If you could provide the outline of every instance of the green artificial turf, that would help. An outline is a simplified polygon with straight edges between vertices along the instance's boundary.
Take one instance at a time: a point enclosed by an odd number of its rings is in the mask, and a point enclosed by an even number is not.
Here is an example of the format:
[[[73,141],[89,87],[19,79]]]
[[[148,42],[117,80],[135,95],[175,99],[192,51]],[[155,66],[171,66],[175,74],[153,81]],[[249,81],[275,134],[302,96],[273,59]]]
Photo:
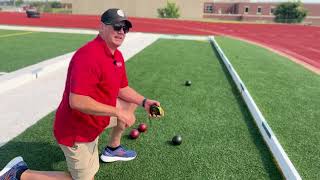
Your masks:
[[[9,30],[0,30],[0,38],[2,36],[13,35],[14,34],[30,32],[31,31],[23,31]]]
[[[240,41],[224,37],[216,37],[217,40],[224,52],[231,62],[248,89],[259,108],[279,140],[281,144],[303,179],[320,179],[320,142],[320,121],[320,76],[291,61],[284,57],[278,55],[263,48]]]
[[[0,72],[11,72],[30,65],[67,53],[71,52],[75,50],[80,46],[94,37],[93,35],[72,34],[54,33],[40,32],[36,32],[28,33],[31,31],[16,31],[0,30],[0,53],[1,57],[0,62]]]
[[[149,120],[141,107],[136,111],[137,122],[133,127],[137,127],[140,122],[146,122],[149,127],[148,131],[140,135],[139,139],[133,140],[129,139],[127,135],[130,129],[126,131],[122,141],[124,145],[137,151],[138,156],[135,160],[127,162],[118,162],[106,164],[101,163],[99,171],[95,179],[278,179],[282,178],[267,147],[264,142],[238,91],[211,46],[208,42],[175,40],[159,40],[153,44],[127,62],[127,68],[130,85],[148,98],[156,99],[160,101],[165,111],[165,117],[157,120]],[[16,155],[22,155],[32,169],[47,170],[67,170],[63,155],[52,136],[52,124],[54,116],[52,113],[27,130],[12,141],[0,148],[0,167]],[[183,141],[180,146],[174,146],[170,144],[171,137],[178,134],[182,135]],[[106,143],[109,130],[101,135],[99,142],[100,153]],[[188,87],[184,86],[185,80],[192,80],[192,85]]]

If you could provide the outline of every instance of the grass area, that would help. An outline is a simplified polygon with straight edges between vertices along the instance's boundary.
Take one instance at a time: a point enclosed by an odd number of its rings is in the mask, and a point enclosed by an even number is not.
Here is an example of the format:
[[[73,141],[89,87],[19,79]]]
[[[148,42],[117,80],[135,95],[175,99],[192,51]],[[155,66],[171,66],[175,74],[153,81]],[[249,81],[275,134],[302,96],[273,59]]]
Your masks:
[[[51,8],[51,13],[60,13],[71,14],[72,13],[72,9],[58,8]]]
[[[27,32],[29,31],[22,31],[8,30],[0,30],[0,36],[3,36],[15,33]]]
[[[137,123],[135,127],[141,122],[146,122],[150,129],[136,140],[128,139],[126,135],[121,142],[128,147],[133,148],[138,152],[138,157],[134,161],[105,164],[101,164],[96,179],[146,179],[281,179],[281,176],[247,109],[230,77],[226,75],[226,70],[218,59],[208,42],[173,40],[159,40],[131,59],[127,64],[128,74],[130,85],[147,97],[159,100],[167,115],[159,120],[149,120],[141,107],[137,112]],[[0,167],[4,166],[6,162],[15,156],[22,155],[32,169],[49,170],[67,170],[63,155],[52,136],[52,123],[54,117],[53,113],[43,119],[0,149]],[[179,146],[173,146],[169,143],[172,137],[179,133],[183,139],[183,143]],[[102,150],[107,141],[108,129],[100,138],[99,150]],[[192,86],[188,87],[183,85],[186,80],[192,80]]]
[[[218,42],[249,90],[255,101],[260,109],[282,145],[303,179],[320,179],[320,174],[319,170],[320,168],[320,135],[319,131],[320,127],[320,76],[287,59],[265,49],[240,41],[224,37],[216,37]]]
[[[0,72],[9,72],[14,71],[19,69],[60,55],[71,52],[75,50],[86,42],[93,38],[93,35],[68,34],[58,33],[36,32],[29,33],[24,31],[14,31],[0,30],[0,52],[1,56],[0,63]]]

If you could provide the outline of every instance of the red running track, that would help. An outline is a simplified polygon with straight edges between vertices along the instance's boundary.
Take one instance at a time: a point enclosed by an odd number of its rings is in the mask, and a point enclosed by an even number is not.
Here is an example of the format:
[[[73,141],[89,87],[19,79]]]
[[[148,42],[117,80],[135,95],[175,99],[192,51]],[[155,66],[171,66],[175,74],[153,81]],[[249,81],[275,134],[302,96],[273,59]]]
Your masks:
[[[263,24],[243,24],[202,22],[161,19],[141,18],[133,18],[132,16],[131,20],[134,26],[131,31],[170,34],[181,34],[204,35],[225,35],[237,37],[257,43],[283,53],[304,62],[317,70],[320,70],[320,27],[296,25]],[[54,27],[74,28],[97,29],[99,22],[99,16],[87,15],[46,14],[42,14],[40,18],[27,18],[25,13],[16,13],[0,12],[0,24],[15,25],[37,26]]]

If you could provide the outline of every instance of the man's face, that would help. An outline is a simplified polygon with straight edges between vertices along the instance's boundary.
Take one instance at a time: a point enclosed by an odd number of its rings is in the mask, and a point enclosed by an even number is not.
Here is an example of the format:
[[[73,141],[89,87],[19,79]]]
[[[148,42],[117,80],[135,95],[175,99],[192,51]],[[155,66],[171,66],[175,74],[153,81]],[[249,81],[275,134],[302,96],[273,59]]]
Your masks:
[[[126,33],[128,32],[128,28],[126,27],[124,22],[122,22],[112,25],[107,25],[103,24],[103,34],[105,38],[106,42],[110,48],[118,48],[123,42],[125,38]]]

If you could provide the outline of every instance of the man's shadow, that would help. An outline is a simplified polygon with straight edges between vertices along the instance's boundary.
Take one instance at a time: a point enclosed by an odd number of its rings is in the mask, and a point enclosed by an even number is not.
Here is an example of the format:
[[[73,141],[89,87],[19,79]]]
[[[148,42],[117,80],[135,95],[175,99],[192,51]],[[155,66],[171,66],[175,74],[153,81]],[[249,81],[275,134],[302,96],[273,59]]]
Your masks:
[[[60,148],[56,143],[42,142],[19,142],[11,141],[6,144],[0,148],[0,170],[12,159],[17,156],[22,156],[24,160],[27,164],[30,169],[45,171],[51,171],[55,170],[53,166],[57,163],[65,160],[63,153]]]

